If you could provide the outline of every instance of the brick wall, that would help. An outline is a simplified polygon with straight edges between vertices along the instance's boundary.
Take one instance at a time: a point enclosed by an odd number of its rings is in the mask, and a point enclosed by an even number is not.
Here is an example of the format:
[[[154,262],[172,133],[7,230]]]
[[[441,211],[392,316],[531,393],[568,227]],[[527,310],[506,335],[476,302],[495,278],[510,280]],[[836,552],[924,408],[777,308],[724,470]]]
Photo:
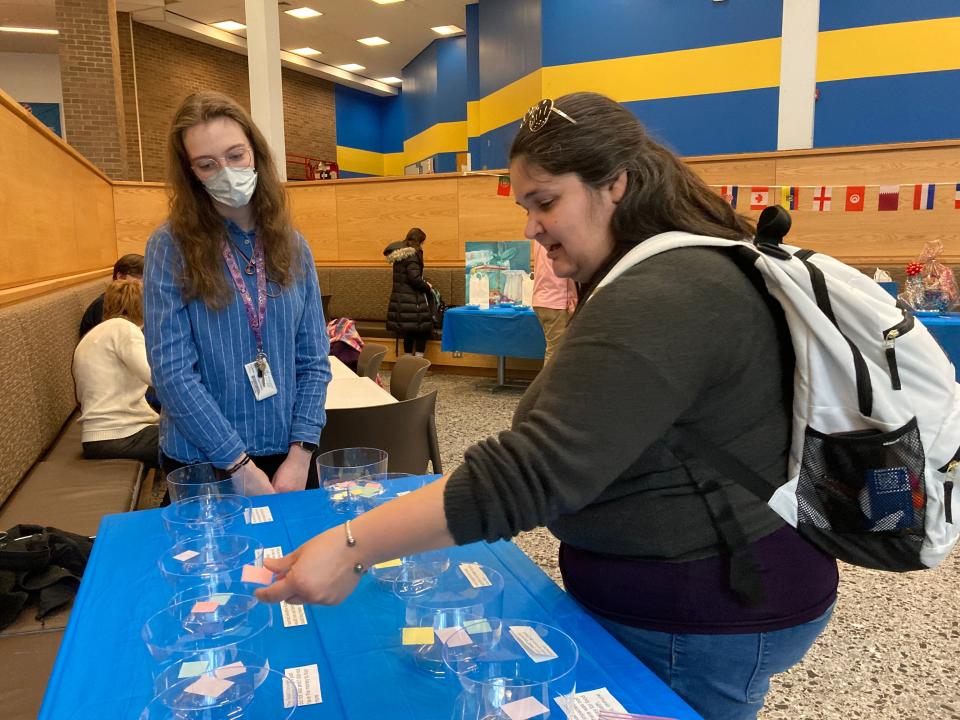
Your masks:
[[[246,108],[250,109],[247,57],[134,22],[133,30],[141,139],[145,181],[159,181],[165,179],[165,145],[170,122],[177,107],[184,97],[199,90],[217,90],[229,94]],[[287,153],[334,160],[336,156],[334,95],[332,82],[283,68],[282,72],[286,145]],[[296,167],[289,167],[288,172],[292,180],[298,176]]]
[[[67,141],[110,177],[120,179],[126,176],[126,150],[119,63],[116,7],[115,0],[56,0],[56,15],[63,100],[64,130]]]
[[[125,179],[134,180],[141,180],[140,158],[136,96],[134,77],[134,57],[132,41],[132,22],[130,13],[117,13],[119,58],[122,92],[127,167]]]

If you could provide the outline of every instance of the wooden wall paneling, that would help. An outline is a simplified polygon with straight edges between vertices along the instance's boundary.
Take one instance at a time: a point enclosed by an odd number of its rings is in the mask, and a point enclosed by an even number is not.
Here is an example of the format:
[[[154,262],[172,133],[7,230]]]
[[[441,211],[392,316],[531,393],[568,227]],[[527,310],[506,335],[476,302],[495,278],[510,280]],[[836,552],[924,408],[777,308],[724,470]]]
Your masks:
[[[309,184],[311,185],[288,185],[287,190],[294,227],[301,232],[311,248],[315,262],[320,263],[339,260],[336,188],[329,185]]]
[[[117,237],[117,257],[130,253],[144,253],[147,241],[152,233],[168,218],[168,198],[165,187],[160,183],[116,183],[114,187],[115,224]]]
[[[709,185],[773,185],[776,181],[776,158],[770,157],[755,158],[731,156],[723,159],[703,158],[691,158],[686,160],[687,164]]]
[[[516,199],[512,192],[509,196],[501,196],[497,194],[498,178],[494,176],[473,175],[457,178],[459,202],[459,226],[460,244],[458,258],[460,262],[464,261],[464,243],[479,241],[508,241],[525,239],[524,230],[526,223],[526,212],[516,204]]]
[[[391,242],[402,240],[411,227],[420,227],[427,235],[424,251],[426,265],[455,265],[463,262],[462,249],[458,231],[458,205],[456,178],[426,180],[397,180],[374,183],[347,183],[336,186],[339,251],[338,260],[345,264],[376,265],[383,262],[382,249]]]

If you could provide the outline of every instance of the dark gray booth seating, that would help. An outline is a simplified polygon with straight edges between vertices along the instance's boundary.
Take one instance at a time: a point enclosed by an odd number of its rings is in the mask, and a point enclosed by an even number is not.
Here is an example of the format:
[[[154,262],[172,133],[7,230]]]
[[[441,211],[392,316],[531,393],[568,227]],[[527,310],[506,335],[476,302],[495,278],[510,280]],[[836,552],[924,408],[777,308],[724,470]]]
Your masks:
[[[83,459],[72,368],[73,353],[77,343],[80,319],[87,305],[104,289],[104,279],[54,291],[47,295],[0,307],[0,531],[22,522],[50,526],[94,536],[103,515],[131,510],[137,502],[143,471],[140,463],[129,460],[92,461]],[[36,719],[44,691],[69,614],[69,609],[58,611],[42,621],[34,620],[35,608],[25,607],[14,624],[0,632],[0,715],[6,720]]]

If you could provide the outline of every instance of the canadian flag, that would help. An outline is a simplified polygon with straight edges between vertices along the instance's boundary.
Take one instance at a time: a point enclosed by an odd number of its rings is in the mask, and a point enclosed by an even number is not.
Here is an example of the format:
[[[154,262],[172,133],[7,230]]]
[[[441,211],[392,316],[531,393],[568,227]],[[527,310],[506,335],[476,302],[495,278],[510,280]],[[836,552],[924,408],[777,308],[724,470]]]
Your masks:
[[[816,212],[825,212],[831,210],[832,192],[832,187],[821,186],[816,189],[813,200],[812,210]]]
[[[750,209],[754,210],[766,208],[769,204],[769,186],[751,186]]]

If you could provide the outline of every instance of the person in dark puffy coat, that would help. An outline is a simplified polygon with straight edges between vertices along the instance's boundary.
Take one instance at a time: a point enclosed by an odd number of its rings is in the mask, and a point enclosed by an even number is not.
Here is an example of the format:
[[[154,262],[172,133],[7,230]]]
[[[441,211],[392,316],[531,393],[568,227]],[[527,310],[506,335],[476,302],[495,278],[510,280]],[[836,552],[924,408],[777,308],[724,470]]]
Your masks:
[[[393,284],[387,314],[386,329],[403,338],[405,353],[423,357],[427,341],[431,336],[434,323],[429,298],[432,292],[430,284],[423,278],[423,256],[422,245],[427,235],[419,228],[411,228],[403,241],[391,243],[383,250],[388,262],[393,263]]]

